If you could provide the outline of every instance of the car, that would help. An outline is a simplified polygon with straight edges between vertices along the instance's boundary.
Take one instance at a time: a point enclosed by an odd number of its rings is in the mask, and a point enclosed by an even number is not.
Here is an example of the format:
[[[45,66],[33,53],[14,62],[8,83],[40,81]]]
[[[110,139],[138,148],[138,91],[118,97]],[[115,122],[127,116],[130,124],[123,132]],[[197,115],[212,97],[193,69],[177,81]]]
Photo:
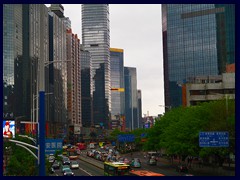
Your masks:
[[[141,162],[139,158],[134,158],[131,162],[130,166],[133,167],[139,167],[140,169],[141,165]]]
[[[89,146],[90,149],[94,149],[95,148],[95,144],[94,143],[90,143]]]
[[[71,169],[65,169],[63,172],[63,176],[74,176],[74,174]]]
[[[52,168],[55,169],[59,169],[60,167],[60,163],[59,162],[55,160],[52,165]]]
[[[69,156],[70,161],[71,160],[75,160],[78,159],[78,156],[74,155],[73,155]]]
[[[97,150],[91,150],[87,152],[87,156],[92,157],[94,157],[94,152]]]
[[[147,164],[150,165],[157,165],[157,161],[155,157],[156,156],[154,156],[150,157],[147,161]]]
[[[188,173],[188,167],[187,166],[183,164],[178,164],[180,165],[176,166],[176,170],[177,172],[181,172]]]
[[[49,163],[53,163],[55,160],[55,156],[52,154],[50,154],[48,158]]]
[[[79,167],[79,165],[77,161],[71,161],[70,166],[71,169],[78,169]]]
[[[63,157],[62,162],[63,165],[70,165],[70,161],[68,157]]]
[[[66,169],[70,169],[70,166],[68,165],[63,165],[62,167],[62,171],[63,173]]]

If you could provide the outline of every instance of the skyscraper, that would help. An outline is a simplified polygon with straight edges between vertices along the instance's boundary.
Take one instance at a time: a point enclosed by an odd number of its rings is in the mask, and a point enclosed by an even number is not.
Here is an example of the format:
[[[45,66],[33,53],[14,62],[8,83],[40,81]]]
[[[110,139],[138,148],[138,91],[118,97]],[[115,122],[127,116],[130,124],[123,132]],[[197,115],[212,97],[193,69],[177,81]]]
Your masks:
[[[140,128],[144,128],[143,124],[142,111],[142,95],[141,90],[137,90],[138,102],[138,120],[139,126],[138,127]]]
[[[230,64],[235,63],[235,5],[227,4],[164,4],[162,7],[163,54],[164,59],[165,105],[167,107],[174,107],[182,105],[182,89],[181,87],[189,78],[202,75],[217,75],[226,71],[226,64]]]
[[[125,116],[125,102],[124,83],[124,70],[123,49],[111,48],[110,47],[110,52],[111,80],[111,125],[112,129],[114,129],[120,127],[122,122],[121,121],[121,117],[124,116]]]
[[[23,83],[25,78],[23,76],[23,66],[27,63],[23,61],[23,39],[22,28],[23,24],[22,13],[22,5],[8,4],[4,4],[3,7],[3,118],[12,118],[17,116],[21,116],[25,115],[24,105],[26,101],[26,95],[27,94],[23,95],[23,90],[28,88]],[[28,87],[30,87],[30,83]]]
[[[3,107],[4,113],[12,114],[16,119],[20,116],[27,120],[37,120],[38,114],[38,106],[39,80],[38,67],[41,62],[49,62],[49,32],[48,9],[45,5],[41,4],[4,4],[3,8],[4,12],[3,19],[4,30],[3,43],[3,62],[4,70],[3,74],[4,96]],[[46,121],[49,121],[49,99],[47,95],[46,100]],[[48,89],[48,79],[45,77],[45,88]],[[46,75],[49,68],[45,68]]]
[[[91,74],[91,56],[89,51],[85,51],[82,45],[81,46],[80,60],[81,66],[81,89],[82,107],[82,126],[85,127],[91,127],[92,124],[93,126],[92,111],[92,106],[91,81],[92,81]]]
[[[80,55],[80,40],[76,34],[73,34],[71,29],[67,29],[67,59],[71,61],[67,63],[67,71],[68,85],[67,89],[68,99],[68,108],[67,106],[68,112],[68,119],[70,124],[73,125],[77,125],[82,126],[81,115],[81,76]]]
[[[138,106],[137,93],[137,79],[136,68],[130,67],[124,67],[124,74],[125,92],[125,110],[126,118],[125,116],[126,125],[126,129],[130,130],[130,131],[135,129],[138,128],[138,114],[137,110]]]
[[[91,53],[91,60],[92,70],[91,75],[92,79],[93,103],[93,114],[94,124],[99,124],[105,128],[108,128],[110,116],[111,106],[110,76],[110,53],[109,48],[110,44],[109,29],[109,4],[82,4],[82,37],[84,49]]]
[[[66,64],[67,56],[67,46],[66,42],[67,38],[66,33],[66,27],[65,20],[63,14],[63,7],[59,3],[55,5],[51,5],[50,10],[54,7],[59,7],[60,11],[56,10],[49,12],[49,61],[53,61],[53,63],[49,65],[49,92],[53,92],[53,95],[50,95],[51,101],[50,100],[51,118],[49,128],[50,133],[55,134],[59,131],[63,129],[67,124],[68,117],[67,116],[67,62]]]

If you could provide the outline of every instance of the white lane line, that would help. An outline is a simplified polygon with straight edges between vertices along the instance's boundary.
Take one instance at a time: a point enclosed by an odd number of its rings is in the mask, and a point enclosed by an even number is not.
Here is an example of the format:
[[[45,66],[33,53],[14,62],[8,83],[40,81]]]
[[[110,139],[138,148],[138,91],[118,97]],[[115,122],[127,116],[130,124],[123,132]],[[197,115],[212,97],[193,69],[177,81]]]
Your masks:
[[[83,171],[89,175],[90,176],[94,176],[85,170],[79,167],[79,169]]]

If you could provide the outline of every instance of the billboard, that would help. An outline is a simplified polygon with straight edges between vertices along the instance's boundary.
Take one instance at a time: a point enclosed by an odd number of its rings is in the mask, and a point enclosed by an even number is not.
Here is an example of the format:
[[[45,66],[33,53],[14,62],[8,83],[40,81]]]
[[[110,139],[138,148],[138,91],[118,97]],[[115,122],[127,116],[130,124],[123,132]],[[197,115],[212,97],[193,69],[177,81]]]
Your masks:
[[[3,120],[3,137],[6,138],[15,138],[15,121],[11,120]]]

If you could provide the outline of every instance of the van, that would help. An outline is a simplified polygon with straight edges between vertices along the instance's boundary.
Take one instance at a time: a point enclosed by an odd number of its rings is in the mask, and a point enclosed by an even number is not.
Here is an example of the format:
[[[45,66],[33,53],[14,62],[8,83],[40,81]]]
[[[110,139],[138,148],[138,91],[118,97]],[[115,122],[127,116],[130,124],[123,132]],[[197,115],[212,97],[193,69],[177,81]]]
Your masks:
[[[89,146],[90,149],[94,149],[95,148],[95,144],[94,143],[90,143]]]
[[[157,158],[156,157],[158,153],[156,152],[148,152],[148,157],[147,164],[152,165],[157,165]]]

